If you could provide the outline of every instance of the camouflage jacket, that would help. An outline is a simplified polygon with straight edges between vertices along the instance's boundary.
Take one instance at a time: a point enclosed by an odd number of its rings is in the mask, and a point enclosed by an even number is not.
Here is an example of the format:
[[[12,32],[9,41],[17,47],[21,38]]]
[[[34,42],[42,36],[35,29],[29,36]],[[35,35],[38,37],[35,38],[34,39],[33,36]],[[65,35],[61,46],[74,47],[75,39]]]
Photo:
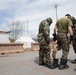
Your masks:
[[[48,22],[45,20],[44,20],[40,23],[39,27],[39,31],[37,36],[38,38],[38,42],[44,44],[45,44],[48,39],[50,39],[50,27],[48,26],[50,26],[49,22]]]

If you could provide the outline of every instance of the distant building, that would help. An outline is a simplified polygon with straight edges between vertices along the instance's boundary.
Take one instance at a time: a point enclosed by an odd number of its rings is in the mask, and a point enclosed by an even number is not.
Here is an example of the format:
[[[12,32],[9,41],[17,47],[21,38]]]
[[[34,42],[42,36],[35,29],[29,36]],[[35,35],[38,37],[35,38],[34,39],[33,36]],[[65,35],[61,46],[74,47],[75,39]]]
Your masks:
[[[10,31],[0,31],[0,34],[6,34],[12,32]]]
[[[8,43],[9,41],[9,35],[10,31],[5,31],[1,30],[0,33],[0,43]]]

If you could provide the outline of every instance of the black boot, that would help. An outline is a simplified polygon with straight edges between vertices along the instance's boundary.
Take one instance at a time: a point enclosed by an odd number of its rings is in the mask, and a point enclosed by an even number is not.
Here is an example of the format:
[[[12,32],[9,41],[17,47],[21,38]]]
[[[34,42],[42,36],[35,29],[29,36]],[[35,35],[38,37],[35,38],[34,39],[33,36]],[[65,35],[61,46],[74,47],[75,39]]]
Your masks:
[[[69,67],[69,65],[67,65],[67,59],[61,59],[59,67],[57,67],[61,70],[70,68]]]
[[[46,66],[50,69],[52,69],[50,68],[54,65],[51,64]]]
[[[39,65],[46,65],[45,62],[40,63],[39,61]]]
[[[59,66],[58,63],[58,59],[53,59],[53,64],[50,68],[50,69],[54,69],[58,67]]]
[[[75,59],[71,62],[74,64],[76,64],[76,59]]]

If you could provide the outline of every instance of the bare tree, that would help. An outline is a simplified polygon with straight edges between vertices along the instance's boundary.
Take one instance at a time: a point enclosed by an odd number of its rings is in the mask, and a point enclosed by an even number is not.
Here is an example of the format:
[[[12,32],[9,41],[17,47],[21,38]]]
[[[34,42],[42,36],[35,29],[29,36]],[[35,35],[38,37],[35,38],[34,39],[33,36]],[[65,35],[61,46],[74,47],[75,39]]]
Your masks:
[[[13,21],[7,21],[7,24],[11,32],[10,35],[9,40],[13,41],[17,40],[18,36],[22,35],[24,27],[24,23],[20,21],[16,20],[11,20]]]

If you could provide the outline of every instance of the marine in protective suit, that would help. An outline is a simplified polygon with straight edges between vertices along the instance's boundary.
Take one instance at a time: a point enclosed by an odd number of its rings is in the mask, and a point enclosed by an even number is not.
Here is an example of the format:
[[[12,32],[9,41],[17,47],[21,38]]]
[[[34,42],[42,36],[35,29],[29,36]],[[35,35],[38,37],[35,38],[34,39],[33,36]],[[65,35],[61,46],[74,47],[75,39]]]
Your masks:
[[[72,41],[73,45],[73,49],[75,54],[76,54],[76,19],[72,16],[70,16],[70,18],[73,24],[72,28],[73,32],[73,40],[71,40],[71,36],[70,39],[70,43]],[[76,64],[76,57],[72,62],[72,63]]]
[[[45,65],[46,63],[47,67],[49,67],[50,69],[51,65],[51,59],[50,55],[51,49],[49,44],[50,42],[50,26],[52,23],[52,19],[50,18],[48,18],[42,21],[41,22],[39,26],[39,28],[38,35],[37,35],[40,48],[39,53],[39,65]]]

